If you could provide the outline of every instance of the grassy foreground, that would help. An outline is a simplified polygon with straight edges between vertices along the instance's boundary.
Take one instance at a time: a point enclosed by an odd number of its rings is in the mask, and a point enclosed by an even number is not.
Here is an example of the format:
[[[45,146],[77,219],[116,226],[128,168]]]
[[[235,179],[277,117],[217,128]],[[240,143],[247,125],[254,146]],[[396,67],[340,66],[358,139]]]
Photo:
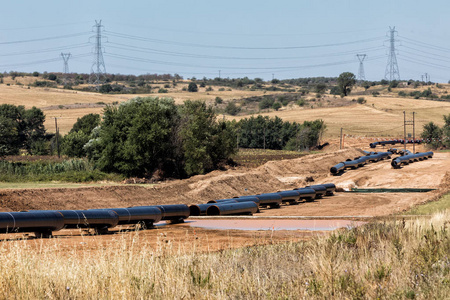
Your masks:
[[[329,299],[372,299],[376,298],[399,299],[443,299],[450,295],[450,235],[448,227],[450,216],[448,212],[435,214],[431,219],[420,218],[414,221],[396,221],[370,224],[349,230],[341,230],[329,235],[302,242],[250,247],[208,253],[188,252],[178,252],[165,243],[153,248],[138,241],[140,237],[134,234],[124,235],[114,247],[104,247],[97,251],[65,250],[58,239],[45,244],[38,240],[34,246],[22,241],[0,243],[0,298],[5,299],[183,299],[295,299],[306,298]]]

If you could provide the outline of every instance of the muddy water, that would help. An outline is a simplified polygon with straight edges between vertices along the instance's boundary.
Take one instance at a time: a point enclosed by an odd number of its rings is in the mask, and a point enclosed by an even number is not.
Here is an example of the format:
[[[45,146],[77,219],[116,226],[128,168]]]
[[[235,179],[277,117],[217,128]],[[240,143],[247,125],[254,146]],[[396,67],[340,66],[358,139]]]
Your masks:
[[[179,225],[194,227],[198,227],[206,229],[227,230],[235,229],[238,230],[299,230],[322,231],[334,230],[339,228],[359,226],[366,223],[366,222],[341,219],[321,220],[297,220],[275,219],[205,219],[203,220],[185,220],[185,223]]]

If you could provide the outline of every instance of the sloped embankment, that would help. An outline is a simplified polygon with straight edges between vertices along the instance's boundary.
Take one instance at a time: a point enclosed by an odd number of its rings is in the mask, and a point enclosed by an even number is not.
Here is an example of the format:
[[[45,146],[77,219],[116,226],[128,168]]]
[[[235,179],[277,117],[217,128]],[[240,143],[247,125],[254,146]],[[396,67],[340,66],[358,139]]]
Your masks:
[[[315,154],[295,159],[268,162],[262,166],[255,169],[239,169],[224,171],[215,171],[205,175],[195,176],[189,179],[173,181],[152,187],[125,185],[98,187],[70,188],[24,189],[0,190],[0,211],[16,211],[34,209],[82,209],[116,207],[124,207],[140,205],[170,204],[181,203],[189,204],[206,202],[211,199],[226,198],[242,195],[277,191],[281,189],[290,189],[307,185],[306,178],[311,177],[316,181],[324,180],[329,174],[329,167],[348,158],[352,158],[361,154],[360,150],[354,149],[346,149],[328,153]]]

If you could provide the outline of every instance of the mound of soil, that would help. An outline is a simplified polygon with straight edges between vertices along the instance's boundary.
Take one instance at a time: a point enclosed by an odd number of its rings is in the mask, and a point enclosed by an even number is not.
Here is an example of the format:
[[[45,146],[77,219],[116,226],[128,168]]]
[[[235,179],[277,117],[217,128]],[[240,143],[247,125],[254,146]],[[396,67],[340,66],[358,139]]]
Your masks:
[[[288,205],[276,210],[264,210],[261,215],[334,216],[345,216],[354,215],[375,216],[386,215],[407,209],[414,205],[434,199],[450,189],[450,153],[436,153],[433,159],[411,164],[396,170],[392,169],[388,160],[366,165],[355,170],[348,170],[339,176],[332,176],[329,171],[330,167],[349,158],[360,156],[363,152],[355,147],[336,151],[310,155],[299,158],[277,161],[270,161],[255,169],[241,168],[224,171],[215,171],[205,175],[194,176],[188,179],[166,182],[150,187],[130,185],[107,186],[103,187],[29,189],[0,190],[0,211],[17,211],[35,209],[83,209],[125,207],[143,205],[176,204],[191,204],[204,203],[213,199],[230,198],[236,196],[272,192],[310,185],[312,181],[316,183],[334,182],[340,190],[347,190],[353,187],[378,188],[432,188],[437,190],[433,192],[423,193],[362,194],[344,193],[299,205]]]

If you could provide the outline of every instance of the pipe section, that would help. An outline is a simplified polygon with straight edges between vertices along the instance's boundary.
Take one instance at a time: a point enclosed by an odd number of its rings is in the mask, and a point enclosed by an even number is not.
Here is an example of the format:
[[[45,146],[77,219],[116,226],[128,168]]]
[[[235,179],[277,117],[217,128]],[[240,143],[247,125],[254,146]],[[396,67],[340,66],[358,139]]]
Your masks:
[[[232,200],[234,199],[226,199],[231,201],[219,202],[209,202],[205,204],[201,204],[193,205],[189,206],[191,216],[198,216],[207,215],[207,209],[212,206],[220,204],[229,203],[237,203],[239,202]]]
[[[218,203],[211,206],[207,209],[207,216],[232,215],[241,215],[246,214],[251,215],[259,210],[258,209],[257,204],[252,201],[247,201],[245,202],[233,203],[229,202],[223,203]]]
[[[411,139],[407,140],[401,139],[395,139],[393,140],[383,141],[379,141],[371,143],[369,144],[370,148],[376,148],[376,146],[380,145],[384,146],[386,145],[405,144],[412,143],[421,144],[422,142],[426,142],[425,140],[421,139],[415,139],[417,140]]]
[[[265,193],[263,194],[251,195],[257,197],[260,201],[260,206],[265,207],[269,206],[272,208],[279,208],[282,202],[282,198],[279,194],[275,193]]]
[[[289,190],[285,191],[279,191],[276,193],[280,195],[282,199],[281,199],[283,203],[287,202],[291,204],[293,204],[297,203],[300,199],[300,193],[295,190]]]
[[[37,236],[46,237],[50,236],[53,231],[58,231],[64,227],[64,219],[62,214],[56,211],[32,211],[28,212],[0,212],[0,232],[3,233],[26,232],[35,232]]]
[[[423,160],[430,158],[432,158],[434,153],[432,152],[421,152],[423,153],[410,154],[404,155],[396,158],[391,161],[391,166],[396,169],[401,168],[402,165],[406,165],[410,163],[412,163],[416,161]]]
[[[118,225],[119,221],[119,215],[114,211],[110,209],[93,209],[91,210],[59,210],[58,212],[62,214],[64,218],[64,228],[70,229],[71,228],[93,228],[97,230],[102,230],[114,227]]]
[[[348,159],[344,162],[341,162],[330,168],[330,172],[334,175],[341,174],[344,170],[349,168],[354,169],[358,168],[363,166],[369,162],[378,162],[378,161],[390,158],[392,154],[392,152],[372,152],[364,151],[367,155],[359,157],[356,157],[354,160]]]
[[[161,210],[157,207],[153,206],[149,206],[145,207],[140,207],[118,208],[114,208],[110,209],[117,213],[119,220],[118,225],[125,225],[143,223],[150,226],[155,223],[159,222],[162,218],[162,214]]]
[[[310,185],[312,186],[307,186],[307,188],[311,188],[315,190],[316,194],[315,199],[318,199],[323,197],[327,192],[327,188],[323,185]]]
[[[183,220],[188,218],[190,214],[190,210],[188,206],[184,204],[176,204],[174,205],[159,205],[155,207],[157,207],[161,210],[162,216],[161,220],[166,220],[170,221],[174,223],[180,222],[181,223],[185,221]]]
[[[295,188],[294,190],[298,192],[300,196],[300,199],[304,199],[307,201],[314,200],[316,197],[316,192],[314,189],[310,188]]]

